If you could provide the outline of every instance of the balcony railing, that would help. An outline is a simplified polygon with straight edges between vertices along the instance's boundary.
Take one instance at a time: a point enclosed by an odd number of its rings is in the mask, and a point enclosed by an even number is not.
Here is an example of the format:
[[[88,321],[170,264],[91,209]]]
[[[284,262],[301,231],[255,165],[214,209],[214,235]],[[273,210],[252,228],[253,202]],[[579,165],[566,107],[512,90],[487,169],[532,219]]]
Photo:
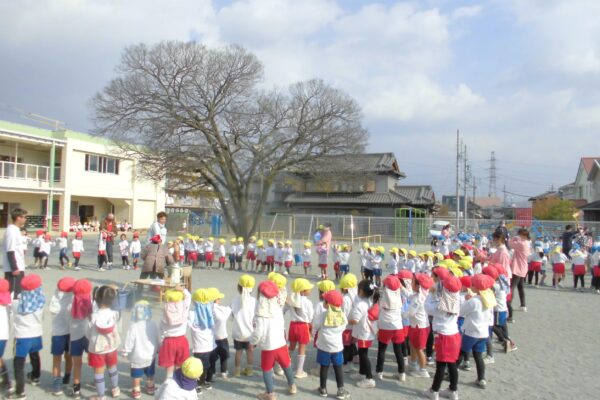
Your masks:
[[[9,179],[16,179],[33,181],[44,182],[48,182],[50,178],[50,167],[41,165],[18,163],[7,161],[0,161],[0,178]],[[60,181],[60,167],[55,167],[55,172],[54,181],[56,182]]]

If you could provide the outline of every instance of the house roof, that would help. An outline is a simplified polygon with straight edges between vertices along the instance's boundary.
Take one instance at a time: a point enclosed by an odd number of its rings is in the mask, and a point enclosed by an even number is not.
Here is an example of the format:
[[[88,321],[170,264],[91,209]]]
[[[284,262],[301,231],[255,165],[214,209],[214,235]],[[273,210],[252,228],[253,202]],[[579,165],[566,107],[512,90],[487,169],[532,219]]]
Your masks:
[[[399,169],[398,163],[394,153],[369,153],[355,154],[333,155],[325,156],[310,165],[302,165],[295,168],[292,168],[288,171],[299,174],[346,173],[369,173],[382,174],[386,173],[394,175],[400,178],[406,177],[405,173]]]
[[[373,206],[374,205],[398,206],[409,204],[409,199],[399,194],[390,191],[389,193],[331,193],[325,194],[321,193],[291,194],[286,197],[284,202],[290,204],[325,204],[329,205],[333,204],[348,205],[356,204]]]
[[[543,193],[532,197],[527,200],[530,201],[535,201],[545,199],[552,197],[559,197],[559,195],[557,191],[547,191]]]
[[[580,162],[583,164],[584,168],[588,174],[589,174],[594,164],[597,160],[600,160],[600,157],[582,157]]]
[[[600,201],[594,201],[596,202],[588,203],[586,204],[578,207],[579,209],[584,210],[600,210]]]
[[[422,205],[429,206],[435,204],[435,193],[430,185],[396,185],[392,191],[396,194],[408,199],[410,204],[416,206]]]
[[[596,159],[592,164],[592,165],[589,172],[588,173],[588,180],[590,181],[594,181],[596,177],[596,176],[600,170],[600,160],[598,159]]]
[[[0,132],[4,132],[18,134],[28,136],[32,136],[43,139],[52,140],[64,140],[68,138],[84,141],[102,144],[113,144],[109,139],[67,129],[58,130],[54,130],[39,128],[33,126],[10,122],[11,121],[0,120]]]

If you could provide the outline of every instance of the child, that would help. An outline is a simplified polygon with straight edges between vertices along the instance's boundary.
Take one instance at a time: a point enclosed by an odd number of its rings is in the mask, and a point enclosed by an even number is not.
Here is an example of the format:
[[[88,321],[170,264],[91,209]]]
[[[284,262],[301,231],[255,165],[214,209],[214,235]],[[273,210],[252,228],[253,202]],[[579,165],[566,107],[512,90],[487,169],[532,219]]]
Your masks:
[[[460,297],[461,283],[459,279],[448,272],[440,274],[442,269],[437,267],[441,283],[441,288],[439,293],[434,285],[429,291],[434,293],[429,295],[425,304],[425,309],[429,315],[433,315],[432,328],[437,335],[435,339],[436,371],[431,388],[424,393],[432,400],[439,400],[439,392],[447,367],[450,381],[449,390],[447,394],[450,399],[457,400],[458,371],[456,362],[459,356],[461,341],[461,337],[458,330],[457,318],[460,311]]]
[[[284,272],[285,275],[288,275],[293,264],[294,258],[292,246],[292,242],[288,239],[285,243],[283,250],[283,261],[285,269]]]
[[[387,265],[387,270],[388,274],[394,275],[398,273],[398,260],[399,262],[398,248],[394,247],[393,246],[390,250],[390,256]]]
[[[318,390],[320,397],[327,397],[327,392],[326,385],[329,367],[331,364],[333,366],[338,390],[336,396],[337,399],[344,400],[349,398],[349,394],[344,388],[342,365],[344,360],[343,353],[344,348],[342,335],[348,322],[343,310],[342,311],[343,299],[341,294],[333,289],[323,294],[323,304],[325,311],[316,316],[312,328],[313,335],[317,337],[316,343],[317,351],[317,363],[320,364],[320,385]]]
[[[417,254],[415,250],[409,250],[407,253],[407,257],[404,268],[408,270],[414,274],[416,271],[417,265],[416,261],[417,257]]]
[[[117,294],[116,290],[112,286],[104,285],[96,291],[94,300],[98,310],[93,312],[90,318],[89,330],[87,336],[89,341],[88,346],[88,365],[94,369],[94,380],[98,399],[105,399],[105,379],[104,375],[105,369],[107,369],[111,384],[111,394],[114,399],[120,395],[120,389],[118,384],[117,357],[117,351],[120,345],[120,337],[118,332],[117,323],[120,317],[119,312],[115,311],[111,309]]]
[[[204,245],[204,252],[206,264],[207,269],[208,268],[212,268],[212,264],[214,259],[213,246],[214,239],[213,237],[209,237]]]
[[[314,285],[304,278],[296,278],[292,285],[292,294],[288,299],[288,303],[284,311],[290,311],[290,321],[288,337],[290,353],[294,351],[298,345],[297,367],[295,375],[295,378],[300,379],[307,377],[307,373],[303,370],[306,356],[306,346],[310,341],[310,325],[314,316],[314,310],[313,305],[308,298]]]
[[[320,273],[320,278],[323,279],[328,279],[327,276],[327,270],[328,266],[327,261],[327,256],[328,252],[327,245],[325,242],[319,242],[318,245],[317,249],[316,249],[318,257],[318,266],[321,272]]]
[[[234,376],[238,377],[242,374],[245,376],[252,376],[253,372],[252,368],[253,360],[253,350],[250,345],[249,341],[254,329],[253,322],[255,316],[256,300],[252,296],[252,291],[255,285],[255,279],[249,275],[243,275],[239,278],[237,287],[238,295],[233,300],[231,304],[231,309],[233,318],[232,335],[234,342],[235,355]],[[247,365],[242,372],[241,365],[241,360],[244,351],[246,351]]]
[[[493,288],[496,301],[496,305],[494,309],[494,324],[493,331],[504,347],[504,351],[507,353],[516,350],[517,347],[513,341],[509,337],[507,324],[508,312],[506,297],[510,291],[510,284],[505,275],[500,273],[503,268],[498,265],[489,265],[483,269],[483,273],[493,278],[495,281]]]
[[[72,396],[76,399],[80,399],[82,364],[82,360],[83,352],[87,350],[88,342],[86,336],[88,321],[92,311],[92,303],[91,299],[92,287],[91,283],[85,279],[80,279],[75,282],[73,289],[73,302],[71,308],[71,317],[69,329],[70,343],[69,347],[73,365],[73,387]]]
[[[40,269],[46,270],[49,269],[48,262],[51,251],[52,246],[54,245],[51,240],[52,239],[50,234],[45,234],[43,239],[40,245],[39,251],[40,265]]]
[[[339,278],[335,277],[338,279],[342,279],[341,278],[350,272],[350,267],[349,265],[351,248],[348,244],[343,244],[341,250],[339,253],[340,270],[340,274]]]
[[[11,304],[11,295],[9,286],[9,282],[5,279],[0,278],[0,389],[5,389],[9,393],[14,392],[14,388],[11,383],[10,378],[6,364],[3,358],[5,349],[9,338],[10,318],[9,307]]]
[[[217,290],[218,293],[214,296],[215,298],[213,306],[214,322],[213,330],[215,338],[216,347],[215,352],[215,359],[220,360],[220,375],[222,379],[226,380],[228,376],[227,371],[227,363],[229,356],[229,348],[227,326],[227,319],[231,316],[232,312],[231,308],[220,304],[222,300],[225,296]]]
[[[267,272],[274,272],[275,256],[276,247],[275,249],[275,243],[273,239],[269,239],[268,241],[268,245],[266,249],[266,254]]]
[[[275,248],[274,257],[274,263],[276,267],[277,265],[277,271],[278,273],[282,273],[282,269],[284,253],[283,249],[284,245],[283,241],[278,241],[277,243],[277,247]]]
[[[583,250],[577,247],[576,247],[569,254],[571,258],[574,284],[574,290],[577,290],[578,282],[579,281],[581,282],[581,286],[580,291],[583,292],[585,285],[585,275],[587,271],[586,261],[587,253]]]
[[[600,247],[594,245],[591,249],[591,262],[590,262],[592,270],[592,286],[595,290],[597,294],[600,294]]]
[[[246,256],[246,269],[247,271],[251,271],[255,270],[255,266],[257,258],[256,249],[257,245],[256,244],[256,237],[252,235],[249,239]]]
[[[225,265],[226,250],[225,247],[226,240],[222,238],[220,239],[219,240],[219,244],[217,252],[218,260],[218,269],[223,270]],[[208,261],[207,263],[207,268],[208,266]],[[212,267],[212,263],[211,261],[211,265]]]
[[[267,265],[267,260],[266,251],[264,246],[264,242],[261,238],[256,242],[257,248],[256,262],[254,271],[258,271],[260,266],[260,273],[261,273],[265,272]]]
[[[535,283],[535,287],[538,287],[539,279],[539,274],[541,271],[542,263],[545,257],[542,248],[536,246],[532,252],[529,257],[529,261],[527,278],[527,282],[530,286],[534,281]],[[535,282],[534,280],[535,275]]]
[[[559,287],[562,287],[561,281],[565,278],[565,265],[569,258],[562,252],[562,247],[558,246],[553,249],[550,258],[552,264],[553,272],[552,287],[556,289]]]
[[[430,330],[430,326],[429,319],[424,307],[425,302],[429,293],[429,289],[433,286],[433,280],[426,273],[416,274],[412,282],[412,293],[409,303],[409,311],[408,313],[410,322],[409,337],[411,367],[411,376],[421,378],[429,378],[430,376],[426,368],[427,362],[424,350],[425,350]]]
[[[36,230],[36,237],[33,241],[34,248],[33,250],[34,264],[34,268],[40,268],[41,266],[41,258],[39,254],[40,247],[42,242],[44,241],[44,237],[45,233],[43,230],[39,229],[40,230]]]
[[[402,350],[402,344],[405,340],[405,334],[402,321],[402,309],[401,284],[398,278],[394,275],[388,275],[383,282],[382,294],[379,304],[378,335],[378,348],[376,368],[376,375],[379,380],[383,380],[383,370],[385,359],[385,354],[388,346],[391,342],[393,346],[393,351],[397,362],[398,374],[394,377],[403,383],[406,379],[404,360]]]
[[[359,374],[351,377],[357,380],[357,386],[361,388],[373,388],[377,385],[373,379],[371,365],[368,355],[368,351],[375,337],[374,334],[376,317],[370,315],[371,308],[377,299],[376,292],[376,287],[370,280],[362,280],[358,285],[358,292],[357,299],[350,314],[349,320],[349,324],[353,326],[352,333],[352,337],[357,343],[360,366]]]
[[[26,357],[29,356],[32,368],[31,372],[27,374],[28,381],[34,385],[40,384],[41,369],[40,352],[43,347],[42,339],[43,331],[43,314],[45,303],[45,297],[42,288],[42,278],[38,275],[32,274],[24,276],[21,282],[22,291],[12,303],[13,327],[13,334],[15,339],[14,350],[14,372],[16,383],[16,393],[11,397],[19,399],[25,399],[25,367]],[[39,250],[43,252],[43,245]]]
[[[107,270],[104,267],[108,262],[106,251],[106,247],[107,233],[104,231],[100,231],[99,235],[98,244],[98,270],[103,272]]]
[[[142,395],[141,387],[142,377],[146,376],[146,392],[150,395],[154,395],[155,389],[154,379],[155,373],[155,359],[159,346],[160,338],[157,324],[152,319],[152,309],[148,301],[142,300],[136,302],[131,312],[131,320],[122,351],[122,355],[130,360],[130,373],[132,380],[132,397],[135,399],[140,399]]]
[[[137,270],[141,252],[142,248],[141,247],[141,243],[139,239],[139,231],[138,233],[137,231],[133,233],[133,238],[129,249],[132,256],[133,262],[133,266],[134,270]]]
[[[367,279],[365,275],[365,270],[366,270],[369,263],[370,252],[369,251],[369,243],[365,242],[362,244],[362,248],[358,252],[360,257],[361,263],[361,274],[363,278],[363,279]]]
[[[184,361],[181,367],[175,371],[174,375],[166,380],[159,388],[156,394],[156,399],[163,400],[197,400],[198,396],[196,391],[197,381],[204,372],[202,363],[198,358],[190,357]]]
[[[60,235],[56,240],[56,244],[59,250],[59,262],[63,271],[67,265],[70,268],[71,264],[67,254],[68,248],[68,233],[63,231]]]
[[[286,290],[287,279],[283,275],[273,272],[268,274],[267,279],[274,282],[277,286],[279,290],[277,297],[277,302],[279,306],[283,309],[287,303],[287,288]]]
[[[237,243],[236,238],[231,238],[230,240],[230,244],[228,252],[229,268],[229,270],[233,270],[235,269],[236,261]]]
[[[73,290],[76,280],[70,277],[66,277],[59,280],[57,285],[57,289],[51,300],[49,307],[49,311],[53,315],[52,326],[51,354],[53,355],[53,361],[52,374],[53,378],[52,393],[55,397],[63,394],[62,385],[67,385],[70,381],[72,366],[72,360],[69,351],[70,338],[69,334],[71,322],[71,308],[73,300]],[[63,354],[65,359],[65,375],[61,379],[61,366]]]
[[[21,242],[24,258],[27,253],[27,249],[30,242],[31,242],[31,238],[29,237],[26,229],[22,227],[21,232]]]
[[[193,308],[189,315],[188,323],[191,329],[193,352],[194,357],[200,359],[203,365],[203,374],[199,377],[196,389],[197,393],[201,394],[203,389],[207,390],[211,389],[212,376],[214,371],[211,365],[214,361],[211,357],[216,346],[213,329],[214,323],[213,306],[213,302],[207,289],[197,289],[194,293],[192,298],[193,302]]]
[[[304,271],[305,276],[309,274],[308,273],[311,268],[311,250],[312,244],[308,241],[304,243],[302,254],[301,253]]]
[[[235,261],[237,265],[237,270],[240,271],[242,270],[242,264],[245,247],[244,244],[244,238],[242,237],[238,237],[237,240],[237,244],[235,252]]]
[[[382,271],[381,267],[383,262],[383,254],[385,250],[381,245],[375,249],[375,253],[371,259],[371,264],[372,272],[375,282],[378,287],[381,286],[381,281]]]
[[[347,319],[349,316],[357,300],[357,287],[358,283],[355,274],[349,273],[342,277],[339,284],[343,297],[342,309]],[[352,361],[357,352],[356,344],[352,341],[352,326],[348,323],[342,334],[342,338],[344,347],[344,366],[352,366]]]
[[[119,248],[122,260],[122,265],[123,269],[128,270],[130,269],[129,260],[129,249],[130,245],[128,241],[127,242],[126,234],[121,234],[120,238],[121,240],[119,243]]]
[[[252,346],[260,346],[261,350],[261,368],[263,372],[263,378],[267,392],[258,395],[259,400],[275,400],[274,387],[274,374],[273,370],[275,363],[279,364],[285,374],[288,386],[288,393],[292,395],[297,393],[297,389],[294,381],[294,377],[291,366],[291,361],[285,338],[283,313],[277,301],[277,297],[279,290],[276,284],[271,281],[264,281],[259,285],[258,304],[255,321],[255,328],[250,340]]]
[[[167,378],[172,377],[175,367],[180,367],[189,356],[189,344],[186,337],[190,306],[191,304],[191,295],[187,290],[178,286],[174,289],[167,290],[165,294],[165,302],[163,308],[163,314],[161,322],[161,336],[163,339],[159,352],[159,366],[166,368],[167,372]]]
[[[335,276],[335,281],[338,282],[341,275],[340,268],[340,257],[339,255],[341,251],[342,245],[337,245],[333,244],[331,248],[332,248],[333,268]]]
[[[81,256],[81,255],[84,251],[84,249],[82,237],[82,232],[77,232],[74,239],[73,239],[71,243],[72,247],[72,254],[75,261],[74,266],[74,270],[78,271],[82,268],[79,267],[79,263]]]

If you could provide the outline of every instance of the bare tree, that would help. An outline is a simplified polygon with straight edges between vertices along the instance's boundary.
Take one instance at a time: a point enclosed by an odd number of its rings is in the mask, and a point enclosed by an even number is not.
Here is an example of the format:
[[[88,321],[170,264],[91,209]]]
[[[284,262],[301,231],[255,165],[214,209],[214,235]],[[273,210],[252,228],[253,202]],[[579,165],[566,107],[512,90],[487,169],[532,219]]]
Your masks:
[[[112,138],[128,155],[140,157],[144,175],[153,179],[162,179],[166,176],[188,184],[190,189],[207,186],[213,190],[221,205],[226,221],[237,234],[245,237],[255,231],[274,178],[282,171],[290,167],[314,162],[325,155],[361,152],[369,135],[361,125],[361,109],[350,96],[318,80],[299,82],[285,89],[264,90],[260,88],[263,77],[263,67],[256,57],[241,47],[209,48],[197,43],[165,42],[151,47],[142,44],[126,48],[117,70],[118,76],[92,99],[97,133]]]

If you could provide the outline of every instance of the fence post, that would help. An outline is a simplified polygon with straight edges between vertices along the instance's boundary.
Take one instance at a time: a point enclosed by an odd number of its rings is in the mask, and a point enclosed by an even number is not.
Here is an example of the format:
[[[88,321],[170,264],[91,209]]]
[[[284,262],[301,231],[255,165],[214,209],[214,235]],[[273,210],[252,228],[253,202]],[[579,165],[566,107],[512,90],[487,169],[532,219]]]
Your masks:
[[[311,213],[311,218],[309,228],[307,234],[307,241],[309,241],[311,237],[312,228],[313,224],[314,215],[312,214]]]
[[[370,236],[371,234],[371,217],[368,217],[368,232],[367,236]]]

